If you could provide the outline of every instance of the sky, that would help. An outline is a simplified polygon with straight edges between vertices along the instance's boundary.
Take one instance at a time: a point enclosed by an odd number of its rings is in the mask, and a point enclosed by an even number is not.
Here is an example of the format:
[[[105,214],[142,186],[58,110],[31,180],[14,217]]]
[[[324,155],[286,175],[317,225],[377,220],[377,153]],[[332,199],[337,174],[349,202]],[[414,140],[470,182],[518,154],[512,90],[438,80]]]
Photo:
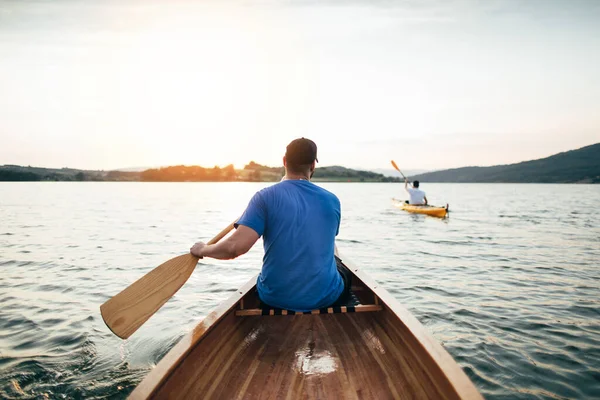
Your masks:
[[[288,142],[304,135],[318,144],[320,165],[340,165],[356,168],[390,168],[391,158],[403,169],[441,169],[472,165],[496,165],[534,159],[600,142],[600,0],[465,1],[452,0],[284,1],[56,0],[52,1],[0,0],[0,163],[59,168],[105,169],[175,165],[242,166],[250,161],[279,166]]]

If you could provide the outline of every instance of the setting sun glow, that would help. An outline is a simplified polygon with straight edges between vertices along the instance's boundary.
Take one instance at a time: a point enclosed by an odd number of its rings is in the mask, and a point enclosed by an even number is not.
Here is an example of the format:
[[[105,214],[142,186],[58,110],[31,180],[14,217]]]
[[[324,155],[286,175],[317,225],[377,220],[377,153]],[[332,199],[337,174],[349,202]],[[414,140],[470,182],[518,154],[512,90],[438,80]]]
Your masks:
[[[174,165],[243,165],[251,160],[270,165],[280,165],[286,143],[302,135],[317,141],[322,164],[369,168],[386,167],[390,158],[401,158],[404,167],[434,168],[505,163],[540,157],[597,142],[600,117],[595,111],[600,100],[598,26],[577,7],[562,15],[559,2],[539,12],[515,5],[505,14],[502,4],[463,6],[459,3],[416,6],[400,3],[386,7],[368,3],[320,4],[161,1],[85,3],[68,0],[53,3],[11,2],[0,6],[0,119],[2,123],[0,157],[3,163],[107,169],[124,167]],[[576,16],[580,24],[571,26]]]

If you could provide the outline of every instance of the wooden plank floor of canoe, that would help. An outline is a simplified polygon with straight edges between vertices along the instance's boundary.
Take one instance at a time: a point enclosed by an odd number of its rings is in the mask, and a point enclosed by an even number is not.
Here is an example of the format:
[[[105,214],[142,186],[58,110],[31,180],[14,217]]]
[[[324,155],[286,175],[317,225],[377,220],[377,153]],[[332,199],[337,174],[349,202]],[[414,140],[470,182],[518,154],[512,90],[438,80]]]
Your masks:
[[[414,345],[393,322],[387,311],[368,313],[260,317],[236,317],[231,313],[197,346],[187,356],[155,394],[159,398],[186,398],[263,399],[308,398],[313,399],[336,398],[364,399],[417,398],[442,399],[455,397],[453,390],[443,384],[432,382],[423,362],[411,349]]]

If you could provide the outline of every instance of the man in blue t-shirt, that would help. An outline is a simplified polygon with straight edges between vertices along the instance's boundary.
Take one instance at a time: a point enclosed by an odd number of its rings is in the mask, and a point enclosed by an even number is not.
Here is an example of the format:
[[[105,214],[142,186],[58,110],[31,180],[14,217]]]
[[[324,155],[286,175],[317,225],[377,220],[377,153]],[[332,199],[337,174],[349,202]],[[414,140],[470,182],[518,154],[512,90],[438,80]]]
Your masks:
[[[339,199],[332,193],[310,182],[318,161],[316,144],[307,138],[293,140],[287,147],[283,162],[286,172],[281,182],[261,190],[253,196],[247,208],[236,225],[236,231],[228,238],[214,245],[207,245],[199,241],[190,250],[194,256],[222,259],[232,259],[244,254],[263,236],[264,249],[263,266],[257,282],[258,296],[265,305],[296,311],[308,311],[333,305],[345,304],[349,295],[352,274],[342,266],[337,267],[334,255],[335,238],[339,230],[341,211]]]

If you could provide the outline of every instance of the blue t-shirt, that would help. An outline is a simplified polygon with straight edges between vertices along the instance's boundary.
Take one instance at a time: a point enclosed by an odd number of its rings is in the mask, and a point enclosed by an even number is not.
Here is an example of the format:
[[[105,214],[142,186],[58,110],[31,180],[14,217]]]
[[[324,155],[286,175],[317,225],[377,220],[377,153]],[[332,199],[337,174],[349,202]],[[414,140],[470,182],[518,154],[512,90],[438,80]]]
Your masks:
[[[264,250],[263,265],[257,283],[257,287],[261,300],[274,307],[298,311],[308,311],[330,305],[341,295],[344,285],[335,263],[334,252],[335,237],[338,233],[341,215],[340,200],[332,193],[306,180],[286,180],[261,190],[254,195],[238,223],[251,228],[263,237]]]

